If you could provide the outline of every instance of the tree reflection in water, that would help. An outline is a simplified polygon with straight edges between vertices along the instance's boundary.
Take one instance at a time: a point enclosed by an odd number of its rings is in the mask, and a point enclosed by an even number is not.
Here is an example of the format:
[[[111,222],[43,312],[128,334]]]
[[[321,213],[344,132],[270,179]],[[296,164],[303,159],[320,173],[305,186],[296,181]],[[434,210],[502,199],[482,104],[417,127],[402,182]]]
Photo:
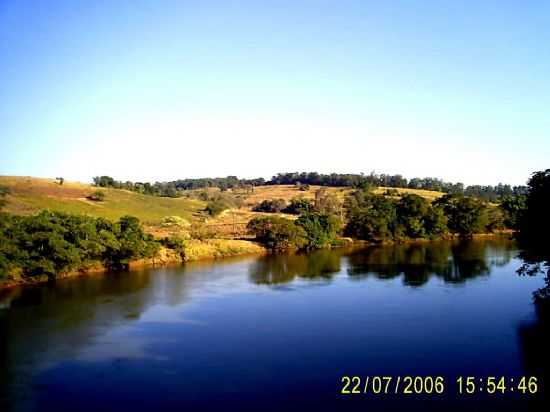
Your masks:
[[[403,276],[405,285],[420,286],[426,283],[432,275],[451,283],[458,283],[477,276],[488,275],[492,266],[503,266],[512,259],[514,252],[514,245],[507,238],[463,242],[459,241],[449,241],[383,246],[374,246],[359,250],[346,249],[322,250],[307,254],[301,253],[268,256],[255,262],[249,269],[250,280],[257,284],[275,285],[289,283],[297,278],[330,280],[333,275],[340,272],[342,261],[347,263],[347,274],[354,279],[361,279],[371,276],[381,279],[390,279]]]
[[[475,277],[490,274],[490,266],[502,266],[510,261],[514,253],[512,244],[506,239],[492,239],[466,242],[454,241],[374,247],[350,255],[350,267],[347,274],[355,278],[374,276],[380,279],[391,279],[402,275],[406,285],[415,286],[420,286],[426,283],[431,276],[437,276],[450,283],[459,283]]]
[[[277,285],[291,282],[297,278],[312,279],[330,280],[332,276],[340,271],[340,263],[344,250],[338,249],[336,250],[320,250],[310,253],[293,253],[268,256],[258,260],[251,265],[249,271],[250,280],[256,284]]]

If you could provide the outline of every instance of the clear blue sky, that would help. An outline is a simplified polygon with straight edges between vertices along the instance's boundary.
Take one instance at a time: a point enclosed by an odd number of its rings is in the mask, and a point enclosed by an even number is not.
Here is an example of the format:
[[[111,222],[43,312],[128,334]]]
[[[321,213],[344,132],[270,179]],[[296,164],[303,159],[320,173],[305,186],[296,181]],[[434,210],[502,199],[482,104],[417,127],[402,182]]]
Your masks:
[[[56,177],[86,181],[101,173],[132,180],[168,180],[187,177],[237,175],[242,177],[269,176],[280,171],[359,172],[400,173],[408,177],[433,176],[469,184],[524,183],[530,173],[550,166],[550,2],[526,1],[196,1],[49,1],[0,0],[0,174]]]

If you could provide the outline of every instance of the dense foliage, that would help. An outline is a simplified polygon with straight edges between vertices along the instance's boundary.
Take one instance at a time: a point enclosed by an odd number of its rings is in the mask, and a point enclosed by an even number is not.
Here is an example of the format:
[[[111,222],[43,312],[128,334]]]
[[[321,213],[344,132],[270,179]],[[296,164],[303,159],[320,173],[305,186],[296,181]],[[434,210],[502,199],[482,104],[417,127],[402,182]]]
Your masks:
[[[159,244],[149,235],[144,233],[138,219],[130,216],[125,216],[114,222],[101,218],[72,215],[59,212],[44,211],[35,216],[16,216],[0,213],[0,278],[12,274],[18,274],[24,277],[46,275],[52,279],[57,275],[67,271],[84,269],[98,262],[113,268],[125,268],[131,260],[153,256],[158,252]]]
[[[334,215],[316,212],[309,212],[301,215],[295,222],[295,224],[304,229],[306,241],[305,246],[310,249],[317,249],[332,245],[335,241],[339,233],[341,224],[339,219]]]
[[[490,223],[488,209],[487,205],[482,201],[476,198],[459,195],[446,195],[436,201],[435,204],[443,207],[444,212],[448,219],[448,226],[451,231],[463,235],[470,235],[474,233],[482,233],[487,231],[487,227]]]
[[[274,216],[263,216],[254,218],[248,223],[247,227],[250,232],[255,235],[256,239],[267,247],[273,249],[286,249],[295,247],[300,248],[306,246],[306,233],[304,229],[293,221],[285,218]]]
[[[432,204],[422,197],[412,194],[405,195],[398,199],[388,196],[376,195],[363,191],[358,191],[346,199],[347,221],[344,232],[347,236],[372,241],[395,240],[410,238],[438,238],[450,232],[465,236],[500,229],[499,223],[502,219],[502,215],[497,207],[491,207],[479,199],[458,195],[445,195]]]
[[[520,231],[522,239],[532,242],[542,242],[547,243],[547,237],[550,232],[550,169],[534,173],[528,182],[529,191],[525,201],[525,209],[520,216]]]

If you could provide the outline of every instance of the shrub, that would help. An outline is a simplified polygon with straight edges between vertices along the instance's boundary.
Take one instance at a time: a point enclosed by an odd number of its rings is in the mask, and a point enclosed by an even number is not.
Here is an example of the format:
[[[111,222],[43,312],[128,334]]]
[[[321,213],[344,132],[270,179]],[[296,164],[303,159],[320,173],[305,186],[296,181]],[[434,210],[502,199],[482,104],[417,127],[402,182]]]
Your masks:
[[[281,211],[285,213],[298,215],[304,213],[308,213],[313,211],[313,204],[311,200],[303,198],[293,198],[288,206]]]
[[[205,225],[197,224],[192,224],[189,235],[191,239],[203,240],[216,238],[217,234],[216,230],[212,228]]]
[[[205,210],[209,213],[208,214],[214,217],[219,215],[225,210],[229,209],[231,207],[223,200],[213,200],[215,201],[210,201],[207,205]]]
[[[257,212],[278,213],[282,211],[286,206],[286,201],[283,199],[275,199],[273,200],[265,200],[258,204],[254,206],[252,210]]]
[[[167,216],[162,219],[161,225],[164,227],[177,227],[182,228],[189,227],[190,223],[185,219],[179,216]]]
[[[183,260],[185,257],[185,244],[184,240],[178,237],[174,236],[169,236],[171,237],[165,237],[160,240],[160,244],[166,248],[169,249],[176,251],[181,257]]]
[[[100,202],[104,200],[105,198],[105,193],[102,191],[98,190],[87,196],[88,199],[94,201],[98,201]]]

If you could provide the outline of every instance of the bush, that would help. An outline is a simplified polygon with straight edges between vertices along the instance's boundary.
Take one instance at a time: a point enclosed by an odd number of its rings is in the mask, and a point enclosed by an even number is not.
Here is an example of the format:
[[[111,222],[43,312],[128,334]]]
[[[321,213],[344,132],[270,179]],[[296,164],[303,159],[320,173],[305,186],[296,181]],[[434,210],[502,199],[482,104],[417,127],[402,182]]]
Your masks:
[[[203,240],[217,238],[217,233],[214,229],[209,227],[205,225],[197,224],[192,224],[189,235],[191,239]]]
[[[298,215],[304,213],[308,213],[313,211],[313,205],[312,201],[304,198],[293,198],[288,206],[281,211],[284,213],[293,214]]]
[[[94,201],[98,201],[100,202],[104,200],[106,195],[105,194],[103,191],[98,190],[87,196],[88,199]]]
[[[160,240],[160,244],[166,248],[169,249],[176,251],[181,257],[183,260],[185,257],[185,244],[184,240],[180,238],[175,236],[170,236],[172,237],[165,237]]]
[[[190,223],[185,219],[180,217],[181,216],[167,216],[162,219],[161,225],[164,227],[177,227],[182,228],[189,227]]]
[[[280,213],[286,206],[286,201],[283,199],[275,199],[273,200],[265,200],[258,204],[254,206],[252,210],[257,212],[276,213]]]
[[[216,200],[214,201],[210,201],[207,205],[205,210],[209,213],[208,214],[214,217],[219,215],[224,211],[230,208],[230,204],[229,206],[224,200]]]

